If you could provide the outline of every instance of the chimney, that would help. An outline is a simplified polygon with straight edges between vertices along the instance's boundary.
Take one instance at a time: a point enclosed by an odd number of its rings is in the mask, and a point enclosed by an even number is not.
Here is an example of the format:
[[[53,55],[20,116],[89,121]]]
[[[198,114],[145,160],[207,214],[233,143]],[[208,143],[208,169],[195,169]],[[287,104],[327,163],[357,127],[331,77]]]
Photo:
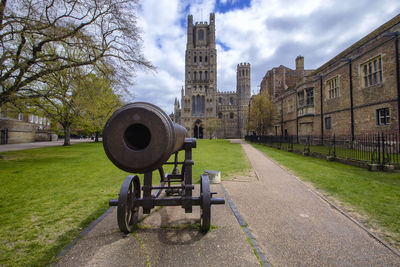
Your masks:
[[[304,70],[304,57],[300,55],[296,58],[296,70]]]

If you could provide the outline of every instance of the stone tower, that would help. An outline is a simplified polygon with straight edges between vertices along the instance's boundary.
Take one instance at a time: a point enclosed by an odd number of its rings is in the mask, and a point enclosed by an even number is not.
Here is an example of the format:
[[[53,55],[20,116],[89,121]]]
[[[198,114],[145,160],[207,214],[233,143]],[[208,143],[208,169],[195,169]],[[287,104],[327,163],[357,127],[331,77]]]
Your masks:
[[[238,103],[238,125],[239,137],[241,138],[245,136],[246,132],[245,128],[247,119],[246,116],[250,99],[251,93],[251,86],[250,82],[251,82],[250,63],[241,63],[237,65],[237,81],[236,88]]]
[[[185,85],[181,92],[181,106],[176,98],[175,101],[173,119],[185,127],[191,137],[200,138],[209,138],[213,137],[222,138],[239,138],[244,137],[245,133],[246,117],[250,96],[250,63],[241,63],[237,65],[237,81],[236,90],[221,92],[217,91],[217,61],[215,31],[215,15],[211,12],[209,22],[197,22],[193,25],[193,15],[188,15],[187,40],[185,59]],[[220,126],[218,130],[208,132],[205,128],[205,122],[209,119],[217,119]]]
[[[209,19],[209,23],[205,22],[197,22],[193,24],[193,15],[188,15],[187,41],[185,59],[185,88],[181,104],[181,124],[189,131],[190,135],[198,138],[202,138],[204,134],[204,121],[209,118],[215,118],[216,114],[216,105],[215,98],[217,87],[217,64],[215,38],[215,16],[212,12]]]

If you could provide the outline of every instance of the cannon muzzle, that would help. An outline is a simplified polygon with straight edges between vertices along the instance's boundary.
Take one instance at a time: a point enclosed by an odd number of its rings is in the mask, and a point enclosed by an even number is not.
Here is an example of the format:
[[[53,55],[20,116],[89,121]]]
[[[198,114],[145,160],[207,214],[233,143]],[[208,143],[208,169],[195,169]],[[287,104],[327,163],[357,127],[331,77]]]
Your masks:
[[[118,110],[108,119],[103,132],[103,146],[108,157],[118,168],[131,173],[143,173],[152,171],[158,169],[168,160],[171,155],[181,149],[184,143],[187,132],[185,128],[178,124],[174,123],[168,115],[158,107],[150,103],[136,102],[124,106]]]

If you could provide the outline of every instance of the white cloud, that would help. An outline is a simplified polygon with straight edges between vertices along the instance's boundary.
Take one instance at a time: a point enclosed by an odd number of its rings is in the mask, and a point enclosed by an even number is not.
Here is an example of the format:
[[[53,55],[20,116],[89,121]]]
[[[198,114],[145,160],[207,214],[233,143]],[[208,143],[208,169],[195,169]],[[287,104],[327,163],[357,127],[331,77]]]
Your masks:
[[[208,21],[210,12],[216,12],[216,39],[224,46],[217,45],[218,79],[218,90],[235,90],[236,65],[241,62],[249,62],[252,66],[252,91],[257,91],[257,87],[267,70],[280,65],[294,68],[295,56],[302,54],[305,58],[306,69],[316,68],[400,12],[400,2],[393,0],[385,0],[373,2],[366,0],[351,1],[317,0],[284,0],[253,0],[250,6],[242,9],[224,10],[230,5],[239,1],[194,0],[168,1],[147,0],[142,2],[139,17],[139,25],[143,30],[144,54],[157,68],[157,73],[137,72],[136,85],[130,89],[136,96],[135,101],[148,101],[160,106],[169,113],[173,111],[174,97],[180,98],[180,91],[184,83],[184,67],[186,40],[186,23],[188,14],[193,14],[194,21]],[[219,5],[224,7],[223,12],[219,12]],[[223,46],[229,48],[224,50]]]

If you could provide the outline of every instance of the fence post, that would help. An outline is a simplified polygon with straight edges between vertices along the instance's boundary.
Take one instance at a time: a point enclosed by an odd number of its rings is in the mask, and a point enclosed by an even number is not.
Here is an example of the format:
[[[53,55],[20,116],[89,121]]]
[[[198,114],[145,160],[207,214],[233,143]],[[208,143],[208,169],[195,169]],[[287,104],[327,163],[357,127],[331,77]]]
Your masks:
[[[377,156],[377,164],[379,164],[380,166],[381,160],[381,152],[380,139],[380,135],[378,131],[377,140],[377,151],[378,149]]]
[[[333,140],[333,144],[334,152],[333,150],[333,155],[336,159],[336,142],[335,135],[334,133]]]
[[[310,151],[310,135],[308,135],[307,138],[307,140],[304,146],[304,154],[309,155]]]
[[[385,147],[385,139],[383,131],[382,133],[382,137],[381,141],[382,145],[382,165],[385,165],[386,163]]]

